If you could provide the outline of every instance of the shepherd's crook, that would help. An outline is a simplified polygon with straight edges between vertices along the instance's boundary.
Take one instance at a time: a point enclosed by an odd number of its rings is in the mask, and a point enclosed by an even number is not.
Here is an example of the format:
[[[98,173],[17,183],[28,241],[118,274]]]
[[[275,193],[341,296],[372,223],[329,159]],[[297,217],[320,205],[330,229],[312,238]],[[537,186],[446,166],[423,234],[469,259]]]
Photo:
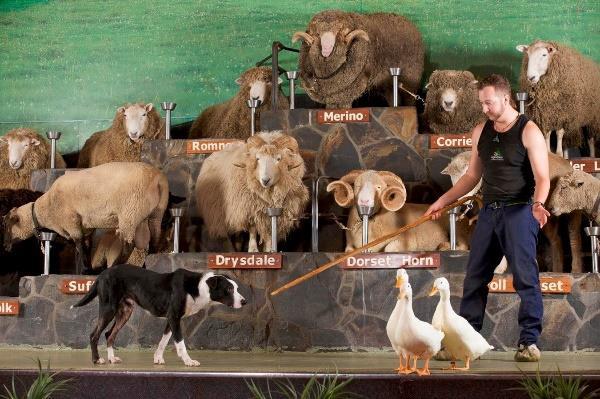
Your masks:
[[[366,249],[391,239],[407,230],[415,227],[431,219],[433,215],[431,214],[426,216],[422,216],[414,222],[404,226],[396,231],[380,238],[354,250],[315,269],[271,292],[271,295],[274,296],[311,278],[318,274],[347,259],[362,252]],[[482,204],[480,199],[475,196],[468,196],[470,197],[465,197],[437,211],[436,213],[443,213],[452,209],[468,201],[474,200],[479,204],[480,208]]]

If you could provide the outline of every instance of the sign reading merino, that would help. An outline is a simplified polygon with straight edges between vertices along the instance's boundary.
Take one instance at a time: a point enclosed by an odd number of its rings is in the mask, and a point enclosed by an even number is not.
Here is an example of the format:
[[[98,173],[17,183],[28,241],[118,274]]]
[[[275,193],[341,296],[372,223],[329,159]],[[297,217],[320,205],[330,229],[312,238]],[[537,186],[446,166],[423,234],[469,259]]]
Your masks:
[[[317,110],[317,122],[320,124],[335,123],[370,122],[370,108],[356,109],[332,110]]]
[[[430,135],[430,148],[433,149],[456,148],[471,148],[472,144],[471,133],[467,134],[452,134],[436,135],[434,134]]]
[[[207,261],[210,269],[280,269],[282,265],[282,255],[277,253],[269,254],[259,253],[261,254],[239,253],[227,253],[221,254],[207,254]]]
[[[186,154],[208,154],[219,151],[223,149],[228,145],[241,141],[234,139],[204,139],[200,140],[186,140]]]
[[[436,268],[440,266],[440,254],[437,252],[424,252],[416,253],[366,253],[351,257],[341,263],[342,267],[349,269],[356,269],[371,268],[375,269],[384,268]]]

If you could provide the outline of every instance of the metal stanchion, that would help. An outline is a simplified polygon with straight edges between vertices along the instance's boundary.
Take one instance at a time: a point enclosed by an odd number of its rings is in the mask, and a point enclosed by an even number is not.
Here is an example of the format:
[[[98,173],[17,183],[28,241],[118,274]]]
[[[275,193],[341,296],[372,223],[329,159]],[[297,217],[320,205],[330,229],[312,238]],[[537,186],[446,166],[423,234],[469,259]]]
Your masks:
[[[171,127],[171,111],[175,110],[176,104],[177,103],[169,102],[163,102],[161,103],[161,107],[165,112],[166,110],[165,123],[165,137],[167,140],[171,139],[170,131]]]
[[[362,219],[362,246],[366,245],[368,242],[368,219],[372,214],[374,210],[374,207],[367,206],[357,205],[357,210],[359,215]],[[369,250],[364,251],[369,253]]]
[[[529,97],[527,92],[517,92],[516,95],[516,97],[519,102],[519,110],[520,114],[524,114],[525,112],[525,101],[527,101]]]
[[[277,217],[281,216],[283,208],[273,207],[269,207],[271,208],[267,208],[267,213],[271,218],[271,252],[277,252],[277,243],[278,239],[277,232]]]
[[[179,253],[179,245],[180,223],[180,219],[184,212],[184,208],[170,208],[170,213],[174,218],[173,241],[173,253]]]
[[[600,236],[600,226],[590,226],[584,228],[586,234],[590,237],[591,243],[592,267],[592,273],[599,273],[599,265],[600,249],[598,241],[598,237]]]
[[[457,239],[456,228],[457,216],[459,213],[459,209],[460,208],[456,207],[449,211],[449,220],[450,242],[450,249],[452,250],[456,250],[456,243]]]
[[[56,232],[40,232],[40,239],[44,244],[44,271],[43,275],[50,275],[50,260],[51,242],[55,240],[56,236]]]
[[[391,74],[393,78],[393,105],[394,107],[398,107],[399,103],[398,92],[398,79],[401,73],[401,68],[397,67],[393,67],[389,69]]]
[[[53,169],[56,167],[56,142],[61,136],[61,132],[55,131],[47,131],[46,134],[48,138],[51,142],[51,157],[50,168]]]
[[[289,81],[289,102],[290,104],[289,109],[295,109],[295,81],[298,77],[298,71],[287,71],[286,75]]]
[[[261,105],[261,100],[256,99],[252,98],[252,99],[247,100],[247,106],[250,108],[251,112],[251,135],[252,137],[255,133],[256,125],[255,127],[256,119],[256,108]]]

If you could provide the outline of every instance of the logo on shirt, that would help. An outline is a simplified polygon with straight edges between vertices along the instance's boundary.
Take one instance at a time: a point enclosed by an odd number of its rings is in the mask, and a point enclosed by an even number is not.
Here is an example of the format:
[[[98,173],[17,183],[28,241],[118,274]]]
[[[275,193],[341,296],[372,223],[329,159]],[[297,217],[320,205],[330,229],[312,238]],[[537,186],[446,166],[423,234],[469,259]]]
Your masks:
[[[503,156],[500,151],[499,149],[496,149],[492,155],[491,155],[490,159],[493,161],[502,161],[504,160]]]

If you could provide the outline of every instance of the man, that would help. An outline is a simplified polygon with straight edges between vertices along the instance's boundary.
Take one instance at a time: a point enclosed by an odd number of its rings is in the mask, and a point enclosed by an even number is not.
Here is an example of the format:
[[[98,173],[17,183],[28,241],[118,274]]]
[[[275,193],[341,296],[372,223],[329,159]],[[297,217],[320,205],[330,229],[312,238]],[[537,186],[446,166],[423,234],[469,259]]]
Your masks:
[[[482,188],[484,207],[480,211],[476,227],[471,240],[471,249],[465,277],[460,312],[478,331],[482,328],[488,292],[488,283],[492,280],[494,268],[505,254],[512,271],[514,286],[521,300],[518,316],[520,330],[519,345],[515,361],[539,361],[541,354],[536,344],[542,329],[543,307],[536,256],[537,233],[545,225],[550,214],[544,207],[550,187],[547,151],[544,138],[539,128],[511,106],[511,91],[509,82],[502,76],[493,74],[478,83],[480,103],[489,120],[476,126],[472,132],[472,154],[467,172],[455,185],[430,206],[425,215],[433,214],[434,220],[440,217],[439,210],[466,194],[483,178]]]

